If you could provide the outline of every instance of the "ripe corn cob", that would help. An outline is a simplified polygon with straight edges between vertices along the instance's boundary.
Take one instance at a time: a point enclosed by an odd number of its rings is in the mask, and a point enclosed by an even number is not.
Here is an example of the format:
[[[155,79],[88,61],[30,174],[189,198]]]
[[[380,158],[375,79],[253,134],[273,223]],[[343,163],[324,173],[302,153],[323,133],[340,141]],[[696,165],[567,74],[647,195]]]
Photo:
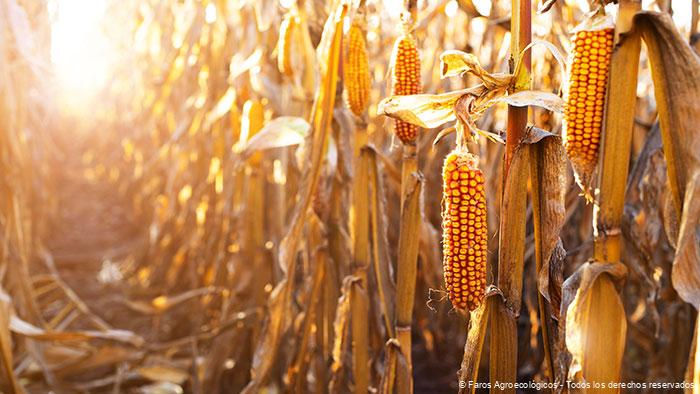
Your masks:
[[[232,141],[238,141],[241,131],[241,113],[237,105],[234,100],[230,109],[230,127],[232,135]]]
[[[582,187],[587,188],[593,171],[597,162],[607,85],[608,72],[613,45],[613,29],[604,29],[591,31],[579,31],[574,38],[574,50],[571,65],[565,112],[564,142],[566,151]]]
[[[421,89],[420,72],[420,60],[415,39],[410,34],[406,34],[396,40],[392,56],[392,67],[393,71],[392,80],[392,95],[411,95],[420,93]],[[394,131],[400,140],[405,144],[414,145],[416,139],[418,130],[417,126],[398,120],[394,120]]]
[[[241,128],[241,142],[246,142],[261,130],[264,124],[264,108],[261,102],[257,100],[247,100],[243,107],[243,116]],[[256,152],[249,158],[249,163],[254,166],[256,166],[262,161],[262,152]]]
[[[370,79],[368,59],[364,35],[361,28],[358,23],[353,23],[346,36],[346,53],[344,57],[343,74],[345,96],[345,100],[347,105],[355,115],[360,116],[366,110],[369,99],[370,87]]]
[[[450,300],[455,308],[473,310],[483,302],[486,280],[487,242],[487,231],[485,189],[483,173],[477,167],[477,158],[467,152],[453,151],[446,157],[443,168],[443,208],[442,212],[443,240],[443,265],[445,281]]]
[[[297,17],[291,14],[287,14],[284,19],[280,27],[278,45],[278,68],[281,73],[289,76],[293,75],[291,60],[291,44],[294,39],[293,35],[295,30],[298,26]]]

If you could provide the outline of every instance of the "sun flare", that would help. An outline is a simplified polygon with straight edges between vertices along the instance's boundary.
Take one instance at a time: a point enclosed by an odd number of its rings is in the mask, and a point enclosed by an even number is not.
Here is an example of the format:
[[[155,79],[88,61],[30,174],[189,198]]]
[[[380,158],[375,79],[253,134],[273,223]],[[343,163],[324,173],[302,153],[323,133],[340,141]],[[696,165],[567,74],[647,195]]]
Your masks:
[[[51,45],[51,57],[56,78],[58,83],[57,88],[61,99],[59,104],[65,108],[81,107],[94,98],[101,88],[107,84],[110,78],[110,71],[114,52],[111,47],[110,42],[103,29],[106,12],[106,2],[102,0],[50,0],[49,7],[52,22]]]

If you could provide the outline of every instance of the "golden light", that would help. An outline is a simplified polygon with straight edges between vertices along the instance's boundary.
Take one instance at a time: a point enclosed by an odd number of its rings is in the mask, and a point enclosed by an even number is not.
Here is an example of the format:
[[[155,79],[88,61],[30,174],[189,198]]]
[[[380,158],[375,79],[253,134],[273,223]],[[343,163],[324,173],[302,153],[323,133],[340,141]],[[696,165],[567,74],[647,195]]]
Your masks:
[[[51,43],[51,57],[57,82],[57,88],[60,100],[61,109],[71,111],[77,110],[89,104],[91,100],[95,99],[98,92],[109,82],[116,51],[105,34],[103,22],[106,20],[107,4],[106,0],[50,0],[48,6],[52,22]]]

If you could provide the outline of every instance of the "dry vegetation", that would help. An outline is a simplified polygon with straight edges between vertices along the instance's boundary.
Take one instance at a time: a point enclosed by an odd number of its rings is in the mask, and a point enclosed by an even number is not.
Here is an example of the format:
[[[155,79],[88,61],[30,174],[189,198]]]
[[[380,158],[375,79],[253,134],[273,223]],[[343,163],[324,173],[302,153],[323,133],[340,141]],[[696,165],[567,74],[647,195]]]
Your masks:
[[[493,1],[263,0],[106,1],[105,31],[117,48],[108,83],[77,111],[66,111],[51,60],[52,9],[63,1],[0,0],[0,388],[2,392],[255,393],[261,392],[410,393],[470,392],[459,381],[565,383],[552,391],[568,391],[565,382],[693,382],[700,387],[697,311],[700,300],[700,65],[697,49],[698,0],[605,1]],[[690,23],[681,27],[670,16],[674,3],[691,3]]]

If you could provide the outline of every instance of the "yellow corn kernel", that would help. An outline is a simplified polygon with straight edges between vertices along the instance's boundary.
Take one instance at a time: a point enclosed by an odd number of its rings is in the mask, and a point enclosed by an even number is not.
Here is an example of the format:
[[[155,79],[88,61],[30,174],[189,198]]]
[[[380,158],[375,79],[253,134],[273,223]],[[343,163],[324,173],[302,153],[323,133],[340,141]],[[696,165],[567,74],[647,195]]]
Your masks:
[[[593,31],[579,31],[574,38],[574,46],[570,68],[569,84],[567,88],[565,112],[564,116],[565,124],[563,136],[566,151],[574,169],[581,180],[582,186],[587,186],[588,181],[597,163],[600,143],[602,123],[610,59],[613,48],[613,28]]]
[[[446,157],[443,168],[443,199],[442,216],[443,238],[443,266],[445,282],[449,297],[455,308],[472,311],[482,303],[484,297],[486,281],[487,246],[487,219],[485,185],[483,173],[477,168],[477,158],[467,152],[453,151]]]
[[[410,34],[406,34],[396,40],[392,55],[392,95],[411,95],[420,93],[421,89],[420,70],[420,59],[415,39]],[[417,126],[398,120],[394,120],[394,131],[400,140],[405,144],[414,145],[416,139],[418,130]]]
[[[368,104],[370,91],[370,79],[368,57],[364,35],[361,28],[357,23],[353,23],[346,36],[346,42],[345,46],[346,50],[343,67],[343,78],[346,104],[356,116],[361,116],[366,109]]]
[[[288,76],[292,76],[293,74],[291,60],[291,44],[293,41],[294,30],[298,27],[297,17],[291,14],[287,14],[280,26],[278,45],[278,68],[281,73]]]

